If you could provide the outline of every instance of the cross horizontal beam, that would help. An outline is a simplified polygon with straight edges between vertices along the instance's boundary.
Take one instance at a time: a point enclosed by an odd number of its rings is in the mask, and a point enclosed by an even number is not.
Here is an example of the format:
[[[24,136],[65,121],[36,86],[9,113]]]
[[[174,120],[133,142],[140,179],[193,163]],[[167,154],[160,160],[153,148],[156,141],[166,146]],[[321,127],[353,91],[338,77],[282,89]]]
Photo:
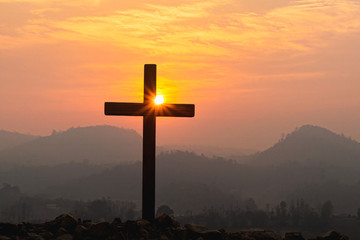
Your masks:
[[[194,117],[195,109],[195,104],[161,104],[157,105],[153,104],[137,103],[131,103],[109,102],[105,102],[105,115],[128,116],[144,116],[153,115],[161,117]]]

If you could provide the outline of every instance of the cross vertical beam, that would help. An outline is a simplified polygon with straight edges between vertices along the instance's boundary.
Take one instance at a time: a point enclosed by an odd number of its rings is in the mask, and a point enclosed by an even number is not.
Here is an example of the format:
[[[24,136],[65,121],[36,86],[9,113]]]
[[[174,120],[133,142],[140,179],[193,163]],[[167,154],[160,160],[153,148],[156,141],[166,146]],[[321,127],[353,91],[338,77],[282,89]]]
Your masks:
[[[154,219],[155,207],[155,173],[156,141],[156,120],[155,109],[150,109],[150,114],[143,115],[143,173],[142,196],[142,218],[148,220]],[[156,95],[156,64],[146,64],[144,67],[144,104],[153,105],[154,98]]]

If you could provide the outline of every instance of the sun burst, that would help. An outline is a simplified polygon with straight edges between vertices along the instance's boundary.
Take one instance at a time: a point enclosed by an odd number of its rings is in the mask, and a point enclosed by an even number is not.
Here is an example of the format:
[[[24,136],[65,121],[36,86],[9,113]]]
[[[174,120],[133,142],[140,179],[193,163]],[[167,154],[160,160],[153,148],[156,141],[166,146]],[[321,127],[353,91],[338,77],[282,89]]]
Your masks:
[[[156,95],[155,100],[154,100],[156,105],[159,105],[164,103],[164,96],[162,95]]]

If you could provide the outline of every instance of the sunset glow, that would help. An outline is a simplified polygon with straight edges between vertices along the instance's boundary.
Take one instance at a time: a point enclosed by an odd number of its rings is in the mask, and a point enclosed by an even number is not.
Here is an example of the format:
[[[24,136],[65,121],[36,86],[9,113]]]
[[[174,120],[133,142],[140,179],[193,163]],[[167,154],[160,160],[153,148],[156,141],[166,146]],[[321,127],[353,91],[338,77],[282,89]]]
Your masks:
[[[64,130],[73,126],[101,125],[105,124],[134,129],[141,133],[141,122],[132,118],[116,119],[103,117],[101,108],[104,101],[143,102],[143,66],[150,62],[158,65],[157,79],[158,89],[166,89],[166,102],[194,103],[197,107],[197,114],[193,121],[172,119],[162,119],[159,125],[158,143],[181,144],[191,138],[192,143],[261,149],[269,146],[280,138],[281,134],[304,124],[320,125],[360,140],[360,110],[359,82],[360,30],[360,1],[348,0],[211,0],[207,1],[195,0],[173,1],[153,0],[125,1],[111,0],[59,1],[35,0],[0,0],[0,83],[0,129],[43,135],[51,134],[52,130]],[[177,138],[167,138],[165,133],[179,124],[183,127],[174,129]]]

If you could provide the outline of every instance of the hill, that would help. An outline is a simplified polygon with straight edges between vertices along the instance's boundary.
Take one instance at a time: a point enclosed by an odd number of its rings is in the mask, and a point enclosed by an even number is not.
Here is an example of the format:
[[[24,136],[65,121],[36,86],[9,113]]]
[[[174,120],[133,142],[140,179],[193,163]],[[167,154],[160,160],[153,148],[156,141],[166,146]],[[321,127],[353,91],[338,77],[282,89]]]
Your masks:
[[[360,169],[360,144],[350,138],[332,132],[324,128],[310,125],[304,125],[291,133],[270,148],[251,157],[250,159],[252,163],[270,165],[287,164],[296,162],[297,163],[307,164],[322,163],[331,164],[339,166]]]
[[[303,198],[315,206],[329,199],[333,201],[338,212],[354,213],[358,207],[358,201],[360,201],[359,180],[359,164],[357,160],[359,143],[319,127],[309,126],[304,126],[291,133],[281,141],[265,151],[248,157],[250,160],[246,164],[220,158],[210,158],[183,151],[178,151],[163,153],[158,156],[156,165],[157,187],[157,199],[159,204],[170,204],[178,214],[188,210],[196,212],[206,207],[235,204],[240,199],[254,198],[260,206],[273,205],[282,200],[298,199]],[[141,194],[141,163],[119,165],[119,166],[81,178],[74,179],[67,183],[57,185],[47,189],[46,193],[56,196],[61,196],[73,199],[93,199],[103,196],[107,196],[117,199],[139,201]],[[346,162],[340,157],[333,156],[345,156]]]
[[[0,151],[5,150],[3,149],[11,148],[18,145],[31,141],[39,137],[39,136],[24,134],[2,130],[0,130]]]
[[[86,127],[71,128],[63,132],[54,133],[49,136],[36,138],[30,141],[24,142],[11,148],[7,148],[0,152],[0,163],[5,164],[50,165],[61,164],[69,162],[78,162],[87,161],[96,164],[117,164],[127,162],[131,162],[140,161],[141,157],[141,137],[136,131],[109,126],[92,126]]]
[[[323,128],[307,125],[296,130],[270,148],[263,152],[248,156],[247,164],[221,158],[211,158],[181,151],[167,152],[158,155],[156,166],[157,188],[157,204],[170,204],[178,214],[190,210],[195,212],[207,207],[215,207],[228,206],[250,198],[255,199],[258,205],[264,207],[268,204],[273,207],[282,200],[304,199],[315,206],[332,199],[337,213],[355,213],[359,207],[360,195],[360,174],[358,156],[359,143],[343,136],[331,132]],[[141,177],[142,167],[140,162],[141,156],[140,146],[141,138],[135,131],[106,126],[95,126],[97,127],[76,128],[32,141],[2,152],[0,156],[4,157],[4,152],[11,155],[19,163],[32,160],[39,156],[40,161],[31,161],[32,165],[20,165],[7,170],[1,169],[0,181],[18,186],[24,193],[31,194],[43,193],[50,196],[74,199],[94,199],[103,197],[140,202],[141,193]],[[42,153],[40,149],[47,149],[48,155]],[[138,154],[137,158],[131,157],[131,154]],[[89,161],[83,161],[86,157]]]

